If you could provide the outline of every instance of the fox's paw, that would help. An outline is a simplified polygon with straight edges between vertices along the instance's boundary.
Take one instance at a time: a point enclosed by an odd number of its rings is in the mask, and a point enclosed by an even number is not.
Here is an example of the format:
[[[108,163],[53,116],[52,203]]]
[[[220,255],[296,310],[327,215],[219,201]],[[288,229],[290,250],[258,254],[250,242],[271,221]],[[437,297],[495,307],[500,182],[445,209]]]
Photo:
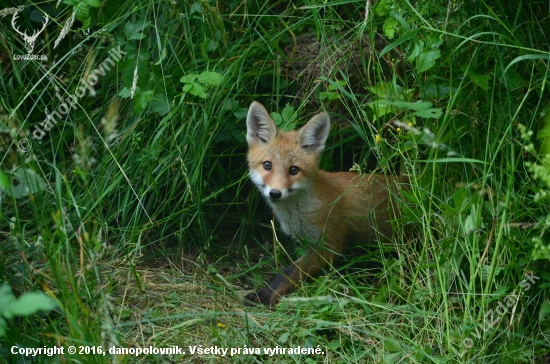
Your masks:
[[[263,305],[270,307],[276,305],[279,299],[279,295],[272,290],[269,286],[266,286],[256,292],[251,293],[244,297],[244,303],[246,306]]]

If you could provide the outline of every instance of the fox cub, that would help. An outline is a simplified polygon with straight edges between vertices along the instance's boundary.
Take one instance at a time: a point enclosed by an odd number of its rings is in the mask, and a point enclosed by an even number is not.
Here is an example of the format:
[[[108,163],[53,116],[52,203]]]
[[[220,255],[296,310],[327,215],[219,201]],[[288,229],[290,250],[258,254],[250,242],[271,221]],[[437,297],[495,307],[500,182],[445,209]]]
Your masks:
[[[388,196],[396,183],[405,178],[393,181],[384,175],[361,176],[355,173],[329,173],[318,169],[318,163],[330,130],[330,117],[324,112],[314,116],[301,130],[286,132],[279,130],[265,108],[257,102],[252,102],[247,117],[247,132],[249,173],[251,179],[273,210],[282,229],[289,236],[306,238],[323,244],[311,244],[307,253],[274,277],[271,282],[256,292],[246,296],[245,300],[270,306],[276,304],[280,297],[289,293],[305,278],[318,275],[344,251],[347,242],[369,242],[379,235],[391,239],[392,229],[390,221],[391,214]]]

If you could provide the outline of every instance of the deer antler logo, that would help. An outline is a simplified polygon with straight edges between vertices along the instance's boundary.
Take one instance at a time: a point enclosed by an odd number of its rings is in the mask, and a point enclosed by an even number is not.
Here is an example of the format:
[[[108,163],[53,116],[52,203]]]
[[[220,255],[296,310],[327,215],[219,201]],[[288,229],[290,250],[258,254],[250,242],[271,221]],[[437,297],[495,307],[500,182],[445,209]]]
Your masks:
[[[26,33],[26,29],[24,33],[21,32],[16,25],[16,21],[19,13],[21,9],[14,12],[13,15],[11,24],[14,29],[17,33],[21,35],[26,44],[25,46],[28,53],[32,53],[34,48],[35,42],[38,36],[45,28],[49,21],[49,18],[47,14],[45,14],[45,22],[44,22],[41,30],[37,32],[38,31],[33,31],[33,33],[30,37]]]

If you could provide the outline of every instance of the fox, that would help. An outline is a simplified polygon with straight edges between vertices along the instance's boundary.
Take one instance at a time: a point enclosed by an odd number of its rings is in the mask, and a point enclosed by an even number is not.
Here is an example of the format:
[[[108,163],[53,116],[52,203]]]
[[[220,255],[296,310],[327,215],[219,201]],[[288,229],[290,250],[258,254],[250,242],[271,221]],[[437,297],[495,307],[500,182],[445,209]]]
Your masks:
[[[304,255],[282,270],[266,285],[245,297],[245,305],[260,304],[270,307],[276,305],[281,297],[288,294],[307,278],[318,276],[342,255],[348,244],[355,242],[371,242],[378,237],[387,240],[391,239],[392,233],[391,219],[393,215],[389,195],[402,183],[407,181],[405,175],[394,179],[382,174],[361,175],[357,173],[341,172],[330,173],[319,168],[319,161],[330,132],[330,117],[328,113],[322,112],[314,116],[301,129],[287,132],[278,129],[264,106],[254,101],[249,108],[246,121],[247,131],[249,177],[273,211],[282,231],[290,237],[305,238],[321,244],[311,244]]]

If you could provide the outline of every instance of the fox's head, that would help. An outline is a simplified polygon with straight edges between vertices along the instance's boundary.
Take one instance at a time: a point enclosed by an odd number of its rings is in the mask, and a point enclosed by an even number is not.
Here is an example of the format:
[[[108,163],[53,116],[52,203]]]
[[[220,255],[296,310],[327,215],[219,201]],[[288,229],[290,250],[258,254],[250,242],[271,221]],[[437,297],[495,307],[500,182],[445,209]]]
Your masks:
[[[330,119],[328,114],[324,112],[315,116],[303,127],[297,131],[284,132],[277,129],[275,124],[265,108],[257,102],[253,102],[249,109],[247,117],[247,134],[246,138],[249,146],[248,159],[250,170],[250,176],[252,180],[260,190],[263,196],[271,203],[283,201],[310,189],[314,177],[318,170],[319,157],[324,149],[330,128]]]

